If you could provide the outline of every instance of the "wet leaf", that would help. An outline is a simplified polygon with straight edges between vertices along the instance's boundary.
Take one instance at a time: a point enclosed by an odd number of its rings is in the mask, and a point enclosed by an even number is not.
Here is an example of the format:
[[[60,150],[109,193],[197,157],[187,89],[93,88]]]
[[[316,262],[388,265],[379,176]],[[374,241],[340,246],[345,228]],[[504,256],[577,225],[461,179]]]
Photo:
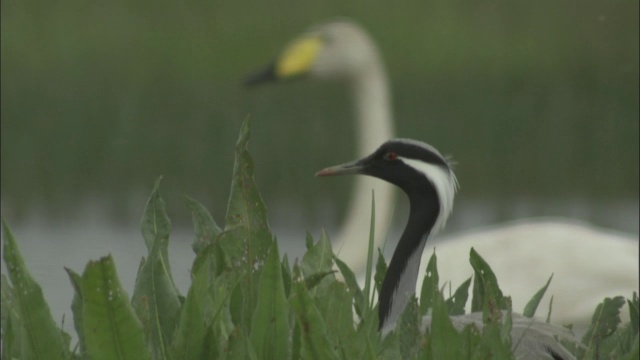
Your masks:
[[[146,345],[142,325],[137,318],[129,302],[128,296],[120,284],[111,255],[102,258],[98,261],[89,261],[82,276],[82,315],[87,353],[93,360],[128,359],[151,359]]]
[[[4,246],[3,255],[13,290],[3,294],[2,301],[10,300],[7,307],[16,315],[8,318],[13,335],[13,342],[11,346],[20,345],[21,349],[19,353],[23,359],[67,359],[70,355],[60,330],[55,324],[48,305],[45,300],[40,285],[30,276],[12,233],[3,220]]]

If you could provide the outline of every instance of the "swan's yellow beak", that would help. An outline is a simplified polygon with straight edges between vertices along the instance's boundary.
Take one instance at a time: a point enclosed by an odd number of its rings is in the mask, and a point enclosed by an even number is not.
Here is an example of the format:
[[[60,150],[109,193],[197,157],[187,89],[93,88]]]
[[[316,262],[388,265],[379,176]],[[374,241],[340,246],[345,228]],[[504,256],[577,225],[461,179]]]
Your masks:
[[[260,71],[253,74],[245,79],[245,85],[254,85],[267,82],[289,79],[306,74],[310,71],[320,51],[324,44],[324,40],[319,36],[310,34],[299,38],[290,43],[276,60]]]
[[[307,36],[295,40],[287,46],[275,64],[275,74],[277,78],[289,78],[301,75],[309,72],[319,52],[323,45],[323,40],[317,35]]]

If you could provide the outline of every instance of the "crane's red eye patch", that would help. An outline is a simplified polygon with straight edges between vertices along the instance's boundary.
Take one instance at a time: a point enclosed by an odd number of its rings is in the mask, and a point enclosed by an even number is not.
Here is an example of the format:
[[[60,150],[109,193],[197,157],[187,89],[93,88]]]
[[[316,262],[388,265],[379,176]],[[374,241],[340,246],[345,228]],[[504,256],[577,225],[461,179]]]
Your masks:
[[[392,161],[397,159],[398,157],[396,153],[392,151],[391,151],[387,153],[386,153],[384,157],[387,160]]]

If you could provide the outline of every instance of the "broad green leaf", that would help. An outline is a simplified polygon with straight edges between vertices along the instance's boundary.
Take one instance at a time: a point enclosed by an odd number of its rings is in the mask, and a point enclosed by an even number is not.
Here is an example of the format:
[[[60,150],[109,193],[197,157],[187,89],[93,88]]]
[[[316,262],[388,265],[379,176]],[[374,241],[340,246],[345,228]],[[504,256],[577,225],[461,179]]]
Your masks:
[[[420,314],[425,315],[427,314],[428,309],[432,307],[432,302],[435,295],[438,291],[439,281],[439,277],[437,269],[437,258],[435,250],[429,260],[428,264],[426,268],[426,273],[424,277],[421,289],[420,304]]]
[[[11,303],[17,314],[15,321],[11,321],[11,329],[16,336],[14,344],[20,344],[22,348],[19,353],[23,359],[32,359],[36,360],[43,359],[66,359],[70,357],[69,351],[65,344],[61,331],[55,324],[48,305],[44,299],[41,287],[31,276],[27,269],[14,238],[7,224],[3,220],[4,243],[3,256],[13,288]],[[9,294],[3,294],[3,299]]]
[[[178,324],[173,335],[172,348],[173,359],[194,360],[201,358],[207,329],[212,322],[213,310],[213,304],[210,296],[209,285],[214,282],[214,267],[212,263],[214,258],[215,244],[210,244],[202,249],[198,252],[191,271],[192,275],[192,283],[187,294],[184,304],[180,310]]]
[[[627,299],[627,303],[629,308],[629,316],[630,314],[632,332],[635,336],[639,333],[640,319],[640,303],[638,293],[634,292],[631,299]]]
[[[337,355],[334,351],[327,337],[327,332],[324,320],[316,306],[305,284],[301,281],[300,270],[297,266],[294,266],[294,272],[295,280],[292,286],[292,293],[289,301],[292,308],[296,315],[300,329],[301,343],[300,356],[304,359],[316,359],[323,360],[336,359]]]
[[[70,279],[74,291],[74,295],[71,307],[73,315],[74,327],[78,336],[78,339],[80,354],[84,357],[86,353],[86,344],[84,331],[83,310],[82,281],[82,277],[71,269],[64,267]]]
[[[637,334],[636,335],[634,341],[633,339],[633,344],[631,350],[620,359],[622,360],[637,360],[640,356],[640,340]]]
[[[292,355],[291,359],[301,359],[301,344],[302,338],[301,334],[300,325],[296,320],[294,324],[292,336],[292,347],[291,345],[292,352],[291,350]]]
[[[0,287],[1,293],[1,305],[0,318],[2,333],[2,350],[1,359],[11,359],[15,358],[19,359],[23,358],[20,352],[22,348],[19,335],[20,329],[14,330],[14,324],[18,324],[19,314],[18,315],[19,310],[16,303],[14,290],[9,283],[10,282],[4,274],[1,277],[1,283]]]
[[[222,337],[216,329],[218,326],[218,322],[212,322],[207,328],[205,334],[205,340],[203,344],[202,351],[202,359],[213,359],[226,360],[228,357],[228,353],[222,349],[228,349],[227,338],[222,339]]]
[[[174,284],[169,264],[168,253],[170,222],[166,213],[164,202],[160,195],[160,178],[158,178],[146,206],[141,225],[143,236],[149,250],[148,258],[141,263],[136,280],[132,301],[131,301],[138,317],[142,322],[146,337],[155,359],[166,359],[170,358],[169,346],[177,323],[181,304],[178,291]]]
[[[102,258],[98,261],[90,261],[87,265],[83,274],[81,283],[83,306],[82,314],[86,346],[88,355],[94,360],[131,359],[138,359],[142,360],[151,358],[145,342],[142,326],[136,317],[128,299],[128,296],[120,284],[111,255]]]
[[[379,352],[380,342],[380,337],[378,315],[378,307],[376,306],[365,314],[364,318],[358,323],[355,342],[357,343],[359,355],[357,358],[361,358],[374,359],[375,357],[371,357],[369,354]],[[390,353],[397,353],[399,356],[399,351],[397,345]]]
[[[436,291],[432,300],[432,319],[429,333],[430,335],[429,348],[426,350],[431,353],[431,359],[449,359],[453,360],[460,359],[466,359],[469,357],[463,357],[463,352],[464,348],[462,347],[463,339],[461,335],[456,331],[449,318],[446,304],[440,292]]]
[[[471,247],[470,254],[470,261],[475,273],[473,288],[473,294],[471,312],[483,311],[485,313],[508,308],[508,304],[499,287],[497,279],[490,267],[482,257]]]
[[[491,322],[483,324],[481,342],[475,352],[476,356],[484,359],[487,358],[500,360],[503,359],[513,359],[513,355],[511,350],[510,337],[507,332],[507,338],[504,337],[503,328],[500,322],[496,320],[495,322]]]
[[[475,325],[467,325],[460,333],[460,359],[486,359],[480,355],[478,350],[480,347],[482,339],[481,338],[480,332]]]
[[[368,359],[389,360],[403,359],[400,350],[400,343],[399,336],[397,331],[393,331],[385,335],[380,344],[380,348],[378,351],[378,356],[369,356]],[[360,340],[365,345],[368,343],[373,348],[375,345],[371,343],[370,338]]]
[[[228,257],[233,268],[240,270],[241,286],[234,291],[232,305],[232,313],[243,327],[243,331],[248,333],[251,326],[251,316],[256,305],[258,284],[268,251],[274,240],[270,232],[267,220],[267,211],[254,179],[254,165],[248,151],[249,129],[249,120],[243,122],[235,150],[235,161],[231,189],[225,221],[224,231],[219,238],[220,245]]]
[[[420,308],[414,295],[410,300],[399,319],[395,331],[398,331],[399,347],[403,359],[413,359],[418,356],[420,349],[422,337],[420,329],[421,325],[421,321]],[[437,293],[435,295],[440,296]]]
[[[283,277],[283,283],[285,292],[285,296],[288,298],[290,293],[291,285],[291,270],[290,268],[287,254],[285,253],[282,260],[281,265],[282,269],[281,269]]]
[[[198,253],[208,245],[214,242],[216,239],[222,232],[207,209],[200,203],[190,197],[185,195],[183,198],[190,211],[191,211],[193,223],[195,231],[195,238],[192,247],[195,253]]]
[[[162,359],[169,358],[168,348],[177,323],[181,305],[177,292],[165,265],[169,261],[160,256],[159,245],[155,245],[149,258],[145,262],[136,281],[132,303],[144,327],[146,336],[150,344],[155,358]]]
[[[211,318],[210,324],[207,327],[202,351],[204,359],[225,359],[229,358],[229,338],[233,331],[236,331],[236,326],[231,322],[230,305],[230,299],[233,289],[237,288],[239,283],[236,274],[229,272],[225,272],[216,277],[214,281],[209,286],[209,295],[212,302],[211,308],[212,312],[211,316],[205,313],[205,319]]]
[[[511,340],[512,320],[511,309],[505,311],[502,320],[502,325],[500,331],[500,339],[502,344],[504,348],[506,348],[508,352],[510,352],[511,346]]]
[[[465,313],[465,308],[469,293],[469,289],[471,282],[472,278],[469,278],[458,287],[455,292],[453,296],[446,300],[447,307],[450,315],[461,315]]]
[[[598,345],[598,353],[600,358],[606,357],[609,358],[619,358],[633,350],[633,342],[636,338],[636,334],[632,334],[632,328],[631,323],[625,323],[618,326],[614,333],[602,340]]]
[[[538,306],[548,287],[553,277],[553,273],[544,286],[539,290],[536,293],[526,305],[523,311],[523,315],[530,318],[534,316]]]
[[[233,266],[242,268],[248,273],[263,265],[273,240],[269,228],[267,220],[267,211],[254,179],[254,164],[248,151],[249,129],[249,121],[245,120],[242,125],[235,150],[235,161],[232,180],[231,190],[225,222],[225,235],[220,239],[225,252],[231,259]]]
[[[160,191],[160,184],[163,176],[159,176],[156,180],[151,194],[146,205],[141,223],[141,230],[148,252],[150,253],[155,243],[158,241],[168,240],[171,229],[171,223],[166,213],[164,200],[161,198]],[[162,255],[166,260],[168,257],[168,249],[162,249]]]
[[[305,245],[307,250],[311,249],[312,248],[314,243],[312,235],[308,232],[306,232],[305,241]]]
[[[226,269],[231,268],[231,261],[220,245],[219,238],[222,233],[222,231],[215,222],[212,217],[204,206],[186,195],[184,199],[191,212],[191,216],[196,235],[192,245],[193,250],[197,254],[212,244],[216,244],[214,248],[210,249],[207,261],[212,261],[215,271],[215,275],[220,275]]]
[[[265,267],[260,280],[259,290],[256,308],[253,314],[250,336],[250,340],[259,359],[288,359],[290,355],[289,346],[290,332],[288,319],[289,311],[287,300],[285,294],[277,242],[274,241],[268,256]]]
[[[592,322],[589,328],[582,338],[582,344],[586,347],[586,351],[579,347],[579,355],[585,358],[599,357],[599,346],[601,342],[612,334],[620,323],[620,309],[625,303],[625,299],[620,296],[612,298],[606,298],[597,306],[592,318]]]
[[[336,272],[332,270],[330,271],[326,271],[312,274],[305,279],[305,283],[307,287],[310,291],[316,295],[318,286],[328,277],[333,277]],[[329,286],[333,281],[325,284],[324,288],[320,295],[324,294]]]
[[[250,340],[244,332],[241,326],[237,326],[231,334],[229,338],[229,354],[228,358],[232,360],[259,360],[253,348]]]
[[[354,273],[352,271],[345,263],[338,258],[334,256],[334,260],[342,275],[346,284],[353,295],[354,300],[354,304],[355,310],[358,316],[362,319],[364,316],[364,312],[368,307],[367,300],[364,295],[360,288]]]
[[[513,359],[511,348],[511,311],[509,307],[504,315],[500,309],[492,305],[494,301],[491,296],[485,300],[485,309],[483,312],[483,321],[479,345],[474,350],[474,358],[485,359],[485,358],[498,359]],[[506,298],[506,304],[508,308],[510,305],[510,299]]]
[[[314,295],[318,292],[325,292],[328,286],[335,280],[335,276],[333,273],[333,255],[331,245],[325,233],[323,232],[320,238],[303,256],[300,266],[305,279],[321,276],[318,286],[313,287],[310,294]]]
[[[352,297],[344,283],[336,281],[330,284],[325,295],[315,299],[316,305],[326,325],[328,338],[336,349],[341,353],[341,357],[347,359],[358,357],[358,349],[353,342],[356,335],[353,318],[352,303]]]

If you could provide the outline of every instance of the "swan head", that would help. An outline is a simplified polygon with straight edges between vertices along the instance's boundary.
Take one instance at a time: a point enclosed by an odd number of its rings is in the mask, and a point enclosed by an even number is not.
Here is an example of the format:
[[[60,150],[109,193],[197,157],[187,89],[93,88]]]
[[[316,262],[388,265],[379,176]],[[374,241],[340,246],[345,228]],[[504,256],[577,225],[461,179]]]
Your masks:
[[[373,67],[382,68],[379,52],[374,42],[363,28],[354,22],[343,19],[326,23],[313,27],[289,43],[273,62],[264,69],[248,77],[245,82],[248,86],[265,82],[285,80],[307,76],[316,78],[336,80],[351,79],[369,71]]]

